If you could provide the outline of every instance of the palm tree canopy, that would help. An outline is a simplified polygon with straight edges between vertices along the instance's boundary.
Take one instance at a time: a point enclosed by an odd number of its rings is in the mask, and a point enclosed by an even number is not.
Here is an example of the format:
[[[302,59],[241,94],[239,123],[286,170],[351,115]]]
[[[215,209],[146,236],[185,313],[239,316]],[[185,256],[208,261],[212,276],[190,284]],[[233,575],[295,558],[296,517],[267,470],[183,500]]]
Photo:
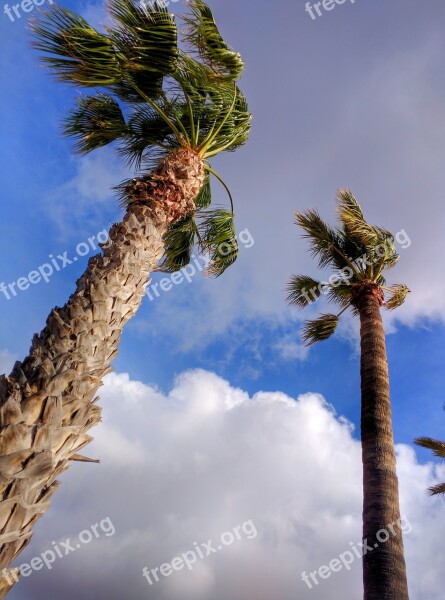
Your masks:
[[[324,295],[341,309],[340,314],[323,314],[318,318],[305,323],[302,334],[304,342],[308,345],[328,339],[336,330],[341,314],[351,307],[356,314],[355,297],[358,289],[365,285],[369,286],[377,296],[381,305],[390,310],[397,308],[404,302],[409,290],[404,284],[394,284],[388,287],[383,273],[395,266],[399,258],[395,248],[395,238],[387,229],[371,225],[366,221],[361,208],[351,191],[345,188],[337,191],[339,227],[333,228],[323,221],[317,211],[309,210],[303,213],[295,212],[296,222],[303,230],[303,237],[309,241],[312,256],[318,260],[318,266],[323,269],[330,268],[334,270],[326,283],[303,275],[293,275],[287,286],[287,300],[290,305],[304,308]]]
[[[209,176],[196,200],[196,211],[170,226],[162,269],[174,272],[188,263],[195,242],[212,257],[209,271],[217,277],[236,259],[238,250],[235,234],[233,200],[227,187],[207,160],[223,151],[234,151],[244,144],[249,136],[251,119],[246,100],[237,84],[244,67],[241,57],[226,44],[219,31],[209,7],[201,0],[191,0],[189,14],[182,17],[187,28],[179,36],[175,17],[159,2],[144,3],[134,0],[108,0],[107,9],[112,23],[100,33],[79,15],[56,4],[32,22],[33,44],[43,54],[42,59],[59,80],[88,90],[64,120],[64,133],[75,139],[77,152],[84,154],[113,143],[127,164],[139,172],[138,178],[126,181],[117,187],[123,204],[131,203],[136,182],[163,157],[180,148],[188,148],[197,153],[204,162],[207,172],[216,176],[229,192],[231,209],[209,208],[212,200]]]

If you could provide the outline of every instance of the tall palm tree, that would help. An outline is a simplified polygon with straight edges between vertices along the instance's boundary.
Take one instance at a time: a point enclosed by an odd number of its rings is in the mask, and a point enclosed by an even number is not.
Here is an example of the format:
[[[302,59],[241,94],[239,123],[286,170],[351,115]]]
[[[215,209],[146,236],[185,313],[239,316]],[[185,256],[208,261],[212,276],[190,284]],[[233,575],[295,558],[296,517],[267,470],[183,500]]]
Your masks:
[[[445,459],[445,442],[438,441],[428,437],[420,437],[415,440],[415,443],[420,446],[429,449],[433,451],[436,457],[440,458]],[[445,481],[444,483],[433,486],[429,488],[430,495],[438,495],[445,494]]]
[[[219,277],[237,258],[232,197],[230,209],[211,208],[211,174],[222,181],[209,164],[209,159],[223,151],[233,151],[247,141],[250,125],[247,103],[237,84],[244,66],[240,55],[230,49],[221,36],[208,6],[200,0],[190,1],[183,35],[179,41],[176,21],[161,2],[140,3],[133,0],[108,0],[107,8],[113,24],[100,33],[78,15],[56,4],[33,23],[34,46],[43,53],[43,61],[59,80],[87,90],[65,119],[64,132],[76,140],[78,151],[84,154],[113,143],[124,160],[136,169],[136,177],[117,186],[126,213],[121,223],[113,225],[102,253],[92,258],[65,306],[53,309],[42,332],[34,336],[28,357],[16,363],[11,374],[0,378],[0,562],[2,599],[17,579],[17,569],[6,569],[30,540],[33,524],[47,510],[59,476],[73,460],[89,460],[78,453],[92,439],[86,432],[101,419],[96,393],[116,354],[123,326],[135,314],[142,300],[150,271],[156,268],[172,273],[188,264],[194,244],[210,255],[209,273]]]
[[[349,190],[338,190],[338,214],[341,227],[333,228],[324,222],[315,210],[296,214],[296,220],[309,242],[312,255],[318,259],[319,267],[335,269],[328,282],[320,282],[308,276],[294,275],[288,285],[288,303],[303,308],[324,295],[341,309],[339,314],[323,314],[317,319],[306,322],[303,328],[303,338],[307,345],[327,339],[335,332],[341,315],[349,308],[360,318],[361,362],[361,429],[364,495],[363,508],[363,535],[364,545],[363,564],[364,600],[408,600],[408,593],[401,528],[394,527],[400,520],[399,498],[393,435],[385,336],[380,307],[393,310],[403,303],[409,290],[405,285],[386,286],[384,272],[394,266],[398,260],[393,237],[387,230],[368,224],[356,199]],[[381,530],[392,531],[387,543],[382,543],[382,538],[387,536]]]

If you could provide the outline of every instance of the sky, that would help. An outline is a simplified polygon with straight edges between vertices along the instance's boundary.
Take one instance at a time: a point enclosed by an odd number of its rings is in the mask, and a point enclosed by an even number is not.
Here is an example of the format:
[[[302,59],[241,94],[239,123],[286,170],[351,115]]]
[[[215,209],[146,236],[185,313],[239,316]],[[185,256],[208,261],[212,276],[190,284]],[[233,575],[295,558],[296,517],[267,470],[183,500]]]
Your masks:
[[[445,524],[445,500],[427,497],[426,488],[445,479],[445,467],[412,443],[418,435],[445,439],[443,368],[445,361],[444,201],[445,145],[445,7],[436,0],[348,1],[312,20],[303,0],[264,1],[209,0],[224,37],[242,54],[247,67],[241,83],[253,116],[251,137],[244,149],[216,158],[213,164],[229,184],[236,203],[236,221],[240,244],[240,258],[219,280],[206,278],[197,267],[185,282],[157,295],[153,289],[125,330],[115,368],[101,389],[103,420],[87,453],[102,464],[76,465],[62,477],[63,483],[17,564],[25,563],[98,523],[98,537],[26,578],[10,593],[11,600],[88,596],[159,600],[211,600],[344,598],[354,600],[361,594],[361,568],[359,559],[310,589],[301,577],[352,549],[361,539],[360,399],[358,322],[346,315],[334,339],[308,349],[302,346],[299,331],[303,320],[327,309],[323,303],[301,313],[285,305],[285,284],[294,272],[320,276],[294,223],[294,212],[316,207],[325,219],[334,222],[336,188],[351,187],[370,221],[398,233],[400,260],[390,281],[406,283],[412,291],[404,307],[385,317],[401,499],[411,600],[443,599],[445,556],[440,534]],[[92,241],[123,216],[111,188],[129,175],[111,147],[80,158],[60,132],[60,123],[80,91],[53,82],[30,47],[29,20],[37,10],[20,11],[13,21],[0,9],[1,67],[4,83],[0,150],[2,202],[1,281],[8,285],[55,258],[60,269],[16,296],[0,293],[0,372],[26,356],[33,333],[41,330],[52,307],[64,304],[94,250]],[[155,568],[238,527],[239,539],[150,585],[142,570]],[[62,4],[79,12],[96,27],[105,22],[102,2],[66,1]],[[186,6],[180,1],[170,4],[171,11],[180,15]],[[226,202],[223,192],[214,186],[215,201]],[[61,269],[63,254],[76,260]],[[164,275],[154,274],[152,286]]]

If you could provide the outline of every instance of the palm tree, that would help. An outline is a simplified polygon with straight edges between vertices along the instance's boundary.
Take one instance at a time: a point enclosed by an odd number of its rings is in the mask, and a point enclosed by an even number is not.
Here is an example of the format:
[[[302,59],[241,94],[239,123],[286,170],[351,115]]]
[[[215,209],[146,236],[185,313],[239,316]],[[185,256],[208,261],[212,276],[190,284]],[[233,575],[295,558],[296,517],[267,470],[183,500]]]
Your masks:
[[[364,600],[408,600],[408,593],[401,527],[398,532],[394,525],[400,522],[399,498],[391,412],[389,380],[384,329],[380,310],[381,306],[391,311],[401,305],[409,291],[405,285],[386,286],[384,272],[394,266],[398,260],[393,237],[387,230],[368,224],[356,199],[349,190],[338,190],[340,228],[332,228],[322,220],[315,210],[296,214],[296,220],[309,242],[312,255],[317,258],[320,268],[332,267],[334,271],[328,282],[320,282],[308,276],[293,276],[288,285],[288,302],[302,309],[323,295],[339,306],[340,314],[323,314],[317,319],[306,322],[303,328],[303,338],[307,345],[327,339],[335,332],[341,315],[349,308],[360,318],[361,362],[361,429],[364,495],[363,510],[363,539],[364,543],[363,564]],[[388,541],[382,544],[383,531],[392,531]]]
[[[433,451],[435,456],[439,458],[445,459],[445,442],[438,441],[428,437],[420,437],[415,440],[415,443],[420,446],[429,449]],[[429,488],[430,495],[438,495],[445,494],[445,481],[444,483],[433,486]]]
[[[76,140],[78,151],[83,154],[113,143],[124,160],[135,169],[136,177],[117,186],[125,212],[122,222],[113,225],[102,253],[92,258],[65,306],[53,309],[42,332],[34,336],[28,357],[16,363],[11,374],[0,378],[0,568],[3,574],[0,585],[2,599],[17,579],[17,569],[6,569],[30,540],[33,524],[48,508],[48,502],[58,485],[57,478],[74,460],[89,461],[78,452],[93,439],[86,432],[101,419],[96,393],[117,352],[123,326],[135,314],[142,300],[150,271],[156,268],[172,273],[188,264],[194,244],[210,255],[209,274],[219,276],[237,257],[232,198],[226,185],[209,165],[209,159],[223,151],[234,151],[247,141],[251,122],[246,102],[237,84],[244,65],[239,54],[231,50],[221,36],[208,6],[200,0],[193,0],[185,17],[185,30],[179,41],[176,21],[161,2],[140,3],[133,0],[108,0],[107,8],[113,24],[100,33],[78,15],[56,4],[33,23],[33,44],[43,55],[43,61],[59,80],[87,90],[65,119],[64,132]],[[221,181],[229,193],[231,209],[211,208],[211,174]]]

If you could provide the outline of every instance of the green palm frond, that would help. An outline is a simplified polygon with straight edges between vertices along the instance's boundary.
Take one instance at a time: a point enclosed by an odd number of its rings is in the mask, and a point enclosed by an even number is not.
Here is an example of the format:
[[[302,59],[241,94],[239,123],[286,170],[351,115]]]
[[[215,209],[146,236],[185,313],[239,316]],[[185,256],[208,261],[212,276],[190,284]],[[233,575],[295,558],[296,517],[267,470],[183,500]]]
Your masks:
[[[174,74],[178,57],[178,40],[177,29],[174,16],[158,3],[143,4],[134,0],[108,0],[108,9],[115,22],[115,26],[106,28],[108,33],[116,48],[125,76],[115,87],[115,91],[122,99],[135,102],[145,102],[146,98],[140,92],[152,99],[157,99],[162,92],[164,77]]]
[[[209,253],[210,261],[207,271],[210,276],[219,277],[230,265],[234,263],[238,255],[238,243],[236,237],[236,232],[234,222],[234,216],[231,211],[224,209],[213,209],[215,210],[203,211],[199,213],[201,220],[198,226],[200,237],[199,243],[201,250]]]
[[[165,237],[165,255],[163,261],[157,270],[169,273],[175,272],[189,264],[191,257],[192,249],[195,243],[195,239],[197,230],[193,215],[189,215],[176,222],[171,224]]]
[[[339,316],[334,314],[322,314],[319,318],[305,322],[302,329],[302,339],[306,346],[309,346],[317,342],[326,340],[332,336],[336,330],[339,322]]]
[[[347,266],[347,262],[338,251],[341,245],[341,237],[340,233],[329,226],[322,220],[319,214],[316,210],[309,210],[304,213],[295,212],[296,222],[304,231],[303,237],[309,240],[311,254],[318,259],[318,264],[321,269],[331,265],[338,268],[343,268]]]
[[[220,81],[215,79],[213,71],[206,65],[199,62],[181,50],[179,51],[174,78],[178,85],[175,89],[178,96],[182,93],[188,96],[193,105],[195,111],[202,109],[209,100],[209,92],[213,91],[217,93],[219,88]],[[221,83],[225,86],[225,81]]]
[[[195,206],[196,204],[197,209],[204,209],[208,208],[211,204],[212,200],[211,183],[210,178],[210,173],[206,171],[205,179],[200,191],[195,201]]]
[[[104,93],[100,93],[94,96],[88,96],[81,98],[78,102],[78,106],[70,112],[64,123],[64,133],[77,139],[76,148],[80,153],[87,153],[97,148],[102,147],[118,139],[127,134],[127,129],[124,117],[120,108],[116,101],[110,96]]]
[[[167,150],[172,149],[176,146],[176,139],[170,127],[157,111],[147,104],[143,105],[136,105],[132,115],[128,120],[127,133],[122,142],[119,152],[130,166],[140,169],[143,160],[150,154],[151,150],[154,146],[158,146]]]
[[[337,196],[339,201],[338,210],[339,217],[347,237],[365,246],[367,249],[377,245],[383,237],[383,230],[379,230],[366,222],[360,206],[351,191],[346,189],[338,189]]]
[[[192,104],[194,118],[199,124],[200,137],[198,141],[202,142],[211,132],[215,132],[219,124],[224,121],[216,139],[216,145],[219,147],[228,145],[230,150],[237,148],[245,142],[250,131],[251,116],[248,110],[247,102],[240,89],[232,81],[216,78],[214,72],[206,65],[198,62],[184,53],[180,51],[175,76],[178,86],[174,88],[179,96],[182,92]]]
[[[428,437],[420,437],[415,440],[416,444],[424,448],[429,449],[433,451],[436,457],[445,459],[445,442],[438,441]]]
[[[211,156],[223,150],[230,151],[235,151],[247,142],[251,128],[251,115],[248,109],[248,103],[238,87],[235,88],[228,88],[224,100],[224,107],[223,111],[219,113],[219,117],[224,119],[223,127],[219,128],[208,148],[207,156]],[[211,120],[212,115],[208,114],[206,119]],[[217,116],[214,112],[213,119]]]
[[[351,285],[346,283],[340,283],[337,285],[330,285],[328,289],[327,297],[328,301],[333,303],[337,305],[342,308],[348,308],[351,304]]]
[[[43,56],[42,61],[50,67],[58,80],[87,87],[94,87],[101,86],[106,87],[118,84],[122,78],[121,67],[113,43],[108,36],[101,34],[89,25],[83,18],[58,4],[54,5],[40,17],[32,21],[33,40],[32,44],[38,50],[51,56]]]
[[[357,220],[364,221],[365,217],[360,205],[351,190],[347,189],[339,188],[336,195],[338,200],[338,212],[340,220],[343,222],[343,215],[346,214],[351,218]]]
[[[319,282],[308,276],[300,275],[293,275],[286,287],[288,294],[286,300],[289,305],[302,308],[307,306],[319,298],[321,294],[321,287]]]
[[[410,292],[409,288],[403,284],[394,284],[388,288],[384,288],[389,292],[389,299],[385,303],[385,308],[389,310],[393,310],[399,307],[404,303],[407,296]]]
[[[185,41],[197,49],[202,60],[211,67],[214,72],[234,81],[238,79],[244,68],[244,64],[239,53],[232,50],[223,39],[216,24],[211,9],[201,0],[193,0],[190,4],[191,12],[190,16],[185,17],[185,21],[189,24],[189,29],[184,37]]]

